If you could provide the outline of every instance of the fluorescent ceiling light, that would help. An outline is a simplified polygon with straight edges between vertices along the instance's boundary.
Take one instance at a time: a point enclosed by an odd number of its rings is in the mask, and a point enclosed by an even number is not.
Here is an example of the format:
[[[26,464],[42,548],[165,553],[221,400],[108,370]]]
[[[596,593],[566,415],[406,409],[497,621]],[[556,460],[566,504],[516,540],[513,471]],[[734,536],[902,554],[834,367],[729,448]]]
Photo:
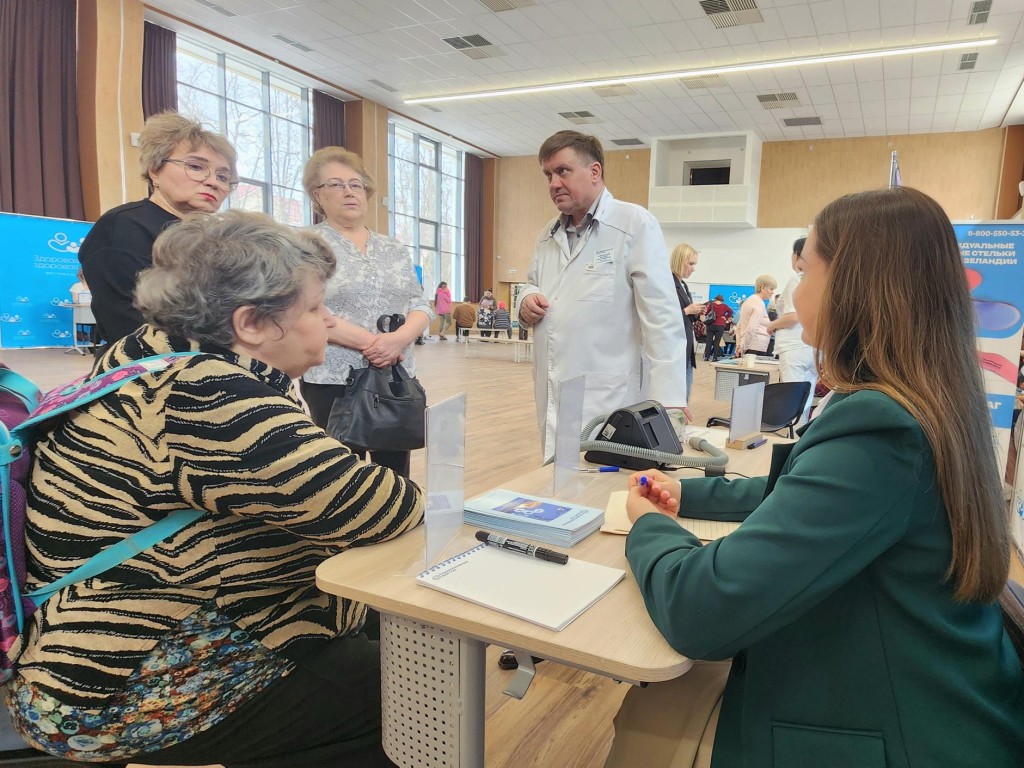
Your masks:
[[[543,85],[515,87],[504,89],[408,99],[403,102],[409,105],[480,99],[512,95],[521,95],[667,80],[786,68],[815,64],[822,64],[948,51],[969,48],[979,48],[994,45],[998,42],[998,38],[991,38],[907,47],[870,50],[750,63],[708,68],[677,71]]]

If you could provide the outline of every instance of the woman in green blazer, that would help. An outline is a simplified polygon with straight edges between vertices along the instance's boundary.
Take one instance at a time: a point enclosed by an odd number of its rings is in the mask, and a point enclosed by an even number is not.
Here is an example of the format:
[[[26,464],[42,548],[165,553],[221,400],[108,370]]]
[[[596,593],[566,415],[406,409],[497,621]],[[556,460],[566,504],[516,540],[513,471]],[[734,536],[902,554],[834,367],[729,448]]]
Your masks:
[[[976,348],[974,313],[953,228],[937,203],[915,189],[901,188],[846,195],[821,211],[801,257],[804,277],[793,298],[806,342],[819,350],[821,375],[836,393],[794,444],[776,446],[769,477],[734,480],[715,478],[676,481],[652,470],[630,478],[629,514],[635,523],[625,545],[628,559],[654,623],[674,648],[695,660],[733,660],[717,717],[711,761],[712,768],[881,768],[971,766],[1006,768],[1024,765],[1024,678],[995,601],[1007,578],[1011,541]],[[744,521],[737,532],[706,546],[672,519],[679,515]],[[649,740],[632,738],[630,764],[657,767],[635,748],[665,740],[652,725]],[[625,764],[622,754],[614,749],[608,764]],[[635,688],[636,700],[656,693]]]

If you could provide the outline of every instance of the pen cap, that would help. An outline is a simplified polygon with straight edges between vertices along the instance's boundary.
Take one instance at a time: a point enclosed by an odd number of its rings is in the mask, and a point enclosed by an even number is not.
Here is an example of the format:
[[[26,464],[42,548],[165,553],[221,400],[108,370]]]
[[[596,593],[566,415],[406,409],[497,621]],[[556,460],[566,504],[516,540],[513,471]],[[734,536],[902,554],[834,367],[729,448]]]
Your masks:
[[[479,530],[474,534],[477,541],[483,542],[487,542],[489,537],[493,535],[486,531]]]

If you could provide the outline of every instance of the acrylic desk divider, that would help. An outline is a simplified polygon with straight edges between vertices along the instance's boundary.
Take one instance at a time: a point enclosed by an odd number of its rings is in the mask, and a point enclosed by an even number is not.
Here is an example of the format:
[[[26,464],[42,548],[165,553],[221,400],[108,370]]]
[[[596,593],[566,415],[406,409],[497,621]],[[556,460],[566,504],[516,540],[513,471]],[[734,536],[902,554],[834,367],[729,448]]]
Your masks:
[[[728,447],[735,449],[747,448],[762,438],[761,429],[762,412],[765,384],[759,382],[735,387],[732,392],[732,401],[731,408]]]
[[[557,416],[555,437],[554,480],[552,497],[571,500],[577,497],[580,489],[578,468],[581,460],[580,448],[585,388],[585,377],[581,375],[559,383],[558,390]]]
[[[463,522],[465,455],[466,393],[463,392],[426,408],[426,495],[424,564],[428,567],[453,554],[451,547],[461,530]],[[413,576],[424,569],[415,563]]]

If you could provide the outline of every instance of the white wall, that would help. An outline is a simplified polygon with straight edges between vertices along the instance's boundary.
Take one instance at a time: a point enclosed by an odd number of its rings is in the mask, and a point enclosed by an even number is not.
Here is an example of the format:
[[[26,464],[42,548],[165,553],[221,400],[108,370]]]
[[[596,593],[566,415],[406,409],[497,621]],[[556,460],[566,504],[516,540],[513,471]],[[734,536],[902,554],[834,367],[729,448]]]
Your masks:
[[[807,228],[720,229],[662,225],[663,232],[669,252],[680,243],[688,243],[699,252],[699,262],[689,284],[753,284],[756,277],[762,274],[771,274],[778,281],[780,293],[792,274],[790,257],[794,240],[807,234]]]

